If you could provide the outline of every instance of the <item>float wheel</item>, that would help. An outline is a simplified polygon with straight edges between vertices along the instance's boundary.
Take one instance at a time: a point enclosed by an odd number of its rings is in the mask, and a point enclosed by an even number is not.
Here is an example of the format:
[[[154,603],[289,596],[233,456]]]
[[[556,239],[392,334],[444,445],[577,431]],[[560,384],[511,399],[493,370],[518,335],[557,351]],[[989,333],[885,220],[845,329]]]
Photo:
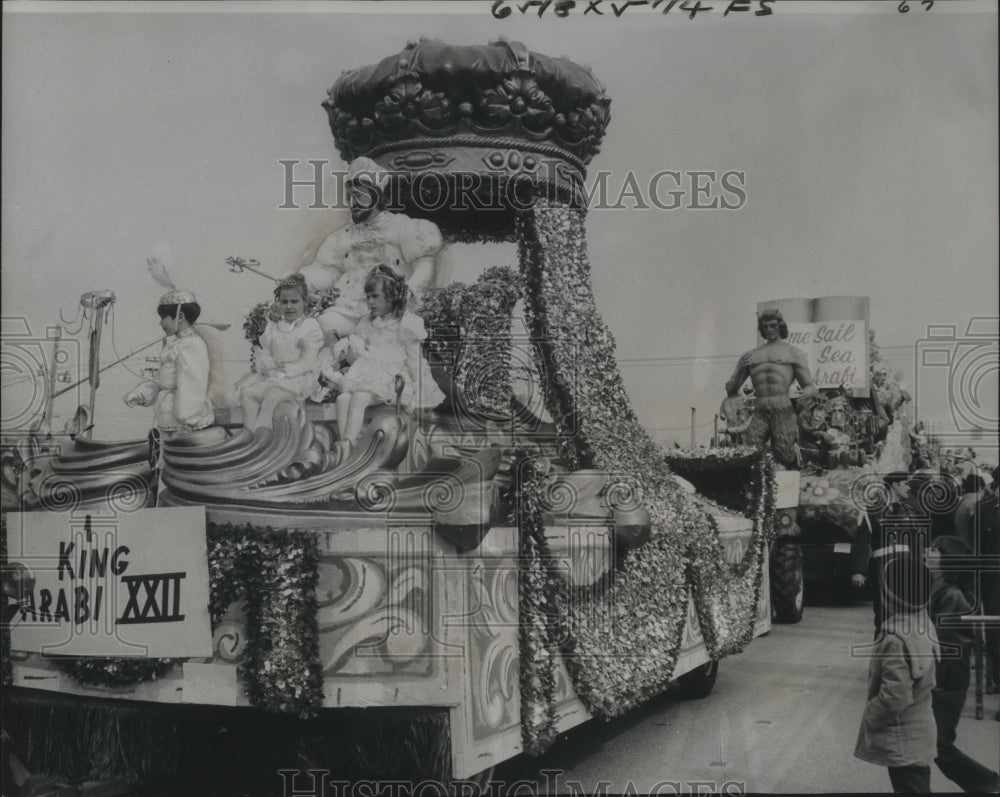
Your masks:
[[[803,557],[801,546],[798,543],[779,540],[774,546],[771,556],[770,569],[771,601],[775,621],[782,623],[798,623],[802,620],[804,597]]]

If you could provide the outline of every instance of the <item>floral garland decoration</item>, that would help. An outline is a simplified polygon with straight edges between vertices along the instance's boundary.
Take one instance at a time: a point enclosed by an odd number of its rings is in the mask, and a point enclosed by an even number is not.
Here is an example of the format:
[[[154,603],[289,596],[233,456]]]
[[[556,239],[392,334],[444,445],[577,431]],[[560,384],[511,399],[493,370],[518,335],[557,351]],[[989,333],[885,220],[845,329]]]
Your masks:
[[[661,449],[642,428],[628,400],[614,357],[614,340],[597,311],[590,284],[583,211],[538,196],[532,208],[518,217],[519,254],[529,327],[537,346],[547,407],[560,433],[560,451],[570,469],[597,468],[639,485],[652,520],[652,538],[645,546],[620,554],[611,577],[572,601],[561,601],[559,588],[550,590],[545,603],[557,607],[565,630],[564,657],[578,695],[594,715],[614,717],[661,692],[670,680],[677,660],[690,594],[694,599],[710,654],[715,658],[740,649],[752,636],[758,595],[737,597],[762,578],[766,533],[755,533],[739,564],[727,564],[715,524],[703,506],[689,497],[675,484]],[[753,489],[760,496],[762,483]],[[521,655],[536,656],[535,649]]]
[[[320,664],[315,589],[318,578],[318,551],[316,535],[308,531],[209,524],[209,575],[211,594],[210,611],[213,623],[218,623],[231,602],[242,599],[246,602],[248,633],[247,648],[240,668],[251,704],[267,711],[307,718],[315,715],[323,701],[322,669]]]
[[[693,592],[695,606],[707,646],[715,658],[741,651],[752,640],[758,608],[768,545],[775,537],[775,468],[773,455],[768,450],[760,449],[734,456],[733,460],[749,466],[745,494],[748,499],[741,511],[752,519],[753,525],[744,555],[738,562],[727,562],[716,534],[695,536],[689,553],[689,579]],[[729,475],[720,480],[730,481],[733,473],[732,463],[723,456],[719,461],[725,464],[718,470]]]
[[[559,658],[559,648],[556,633],[560,625],[555,611],[557,598],[562,593],[551,551],[544,533],[541,496],[546,487],[545,478],[547,464],[543,458],[530,456],[527,451],[517,451],[512,465],[514,498],[519,536],[519,623],[520,673],[520,712],[523,749],[530,755],[539,755],[551,746],[556,737],[556,670]]]
[[[55,660],[60,669],[70,675],[79,683],[92,686],[119,687],[129,686],[142,682],[156,680],[167,673],[178,660],[169,658],[141,658],[133,657],[111,658],[85,658],[61,657]]]
[[[424,345],[430,362],[444,364],[449,369],[455,398],[466,408],[481,414],[510,417],[512,404],[510,323],[513,308],[521,294],[519,278],[514,270],[505,266],[494,266],[486,270],[471,286],[458,282],[430,291],[424,299],[420,312],[429,330],[429,336]]]
[[[679,654],[688,605],[682,530],[699,519],[693,513],[677,514],[666,508],[667,485],[659,484],[646,494],[645,502],[650,512],[654,534],[646,545],[626,553],[616,552],[617,560],[611,576],[600,582],[587,594],[581,590],[571,600],[560,604],[560,616],[565,618],[564,658],[578,696],[595,716],[610,719],[621,715],[664,691],[669,683]]]

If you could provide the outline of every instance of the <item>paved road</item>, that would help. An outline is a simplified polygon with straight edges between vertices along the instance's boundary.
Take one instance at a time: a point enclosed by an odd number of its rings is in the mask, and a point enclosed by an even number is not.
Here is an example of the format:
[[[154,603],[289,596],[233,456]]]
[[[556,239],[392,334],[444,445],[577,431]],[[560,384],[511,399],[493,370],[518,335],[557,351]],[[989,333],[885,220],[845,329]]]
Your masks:
[[[769,636],[756,639],[743,654],[723,659],[713,694],[702,701],[686,701],[672,690],[633,713],[611,723],[591,722],[564,735],[551,751],[539,759],[518,758],[497,768],[494,778],[509,783],[522,777],[535,780],[540,794],[581,790],[592,795],[606,783],[608,793],[649,792],[661,784],[659,792],[694,791],[781,793],[851,792],[872,793],[891,792],[886,770],[855,759],[852,754],[866,690],[867,659],[851,655],[851,648],[871,639],[871,610],[868,604],[840,607],[807,607],[803,621],[796,625],[776,625]],[[1000,704],[998,695],[986,695],[986,719],[974,719],[974,696],[971,690],[958,731],[960,749],[993,767],[1000,759],[1000,723],[993,718]],[[932,766],[932,789],[937,792],[958,790]]]

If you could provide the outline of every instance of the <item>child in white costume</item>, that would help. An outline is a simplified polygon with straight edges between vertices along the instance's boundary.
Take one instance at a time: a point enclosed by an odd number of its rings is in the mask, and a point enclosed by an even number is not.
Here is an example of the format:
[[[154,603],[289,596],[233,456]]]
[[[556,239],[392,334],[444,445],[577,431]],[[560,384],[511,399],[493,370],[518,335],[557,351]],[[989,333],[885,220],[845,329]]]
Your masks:
[[[156,379],[144,381],[123,397],[127,406],[152,406],[155,402],[154,427],[170,436],[189,432],[209,426],[214,422],[214,413],[208,396],[210,369],[208,349],[205,342],[192,326],[200,314],[201,309],[192,292],[173,290],[162,296],[158,306],[161,327],[166,334]]]
[[[333,348],[334,359],[346,358],[351,365],[344,374],[328,366],[321,371],[324,378],[340,391],[336,401],[340,439],[350,445],[356,443],[362,428],[365,408],[377,403],[393,403],[396,399],[397,377],[402,376],[401,404],[408,409],[437,407],[446,398],[435,382],[419,347],[427,335],[423,320],[418,316],[405,310],[408,293],[408,288],[404,278],[385,265],[378,265],[369,272],[364,287],[370,313],[361,319],[351,335],[338,341]]]
[[[274,294],[282,317],[276,321],[269,321],[260,338],[260,347],[255,349],[255,371],[243,377],[237,385],[245,427],[252,429],[271,427],[275,408],[279,402],[291,399],[302,401],[314,391],[319,366],[318,355],[323,342],[323,332],[316,319],[304,316],[307,291],[304,278],[297,273],[279,282]]]

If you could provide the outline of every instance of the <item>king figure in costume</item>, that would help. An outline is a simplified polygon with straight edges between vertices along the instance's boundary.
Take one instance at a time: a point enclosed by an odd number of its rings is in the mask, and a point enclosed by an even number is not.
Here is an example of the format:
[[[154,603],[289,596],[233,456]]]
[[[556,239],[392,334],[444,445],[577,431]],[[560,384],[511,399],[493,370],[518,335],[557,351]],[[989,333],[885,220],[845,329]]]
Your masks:
[[[353,223],[332,233],[318,249],[313,262],[299,269],[312,291],[336,288],[339,294],[335,304],[318,317],[328,345],[352,333],[358,322],[369,313],[363,284],[370,270],[382,263],[402,275],[417,302],[421,299],[424,291],[433,284],[435,275],[435,256],[443,247],[442,235],[436,225],[431,222],[387,211],[384,207],[388,176],[371,158],[359,157],[351,162],[346,185]]]

